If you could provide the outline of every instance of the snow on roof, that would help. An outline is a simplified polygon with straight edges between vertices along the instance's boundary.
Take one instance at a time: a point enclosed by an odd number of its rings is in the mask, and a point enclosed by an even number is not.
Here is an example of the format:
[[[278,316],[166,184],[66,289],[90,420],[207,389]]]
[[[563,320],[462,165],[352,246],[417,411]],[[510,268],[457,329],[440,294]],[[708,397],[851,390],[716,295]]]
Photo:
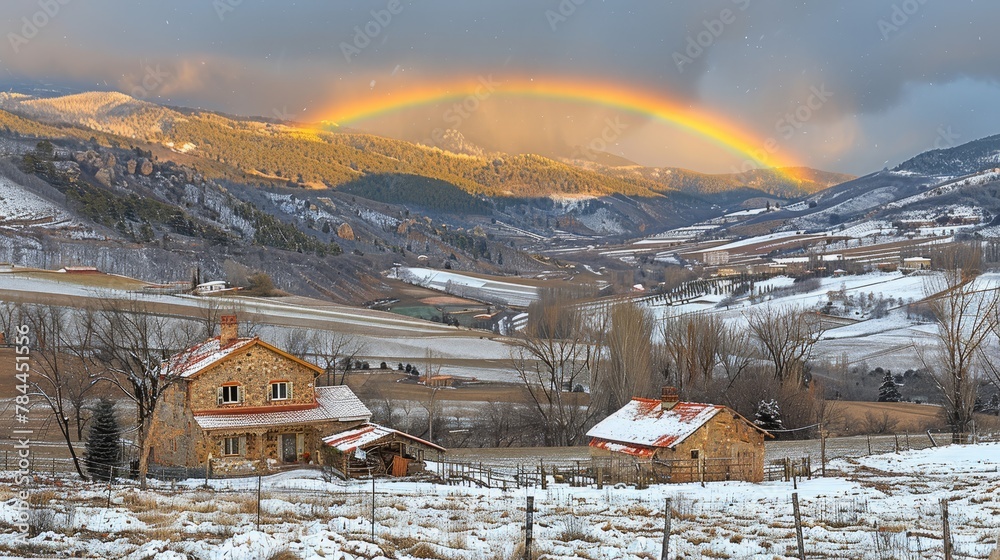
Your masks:
[[[165,363],[162,370],[165,375],[184,377],[190,377],[220,360],[241,349],[250,346],[259,340],[255,337],[251,338],[237,338],[223,346],[219,337],[213,337],[173,356]]]
[[[371,416],[371,412],[346,385],[315,388],[317,407],[303,410],[268,412],[240,413],[238,408],[227,414],[195,415],[195,420],[201,428],[206,430],[221,429],[265,427],[326,421],[367,421]]]
[[[630,402],[586,432],[589,437],[630,446],[661,447],[674,447],[704,425],[725,407],[720,405],[680,402],[668,410],[663,410],[660,400],[633,398]],[[592,446],[618,451],[599,441],[591,441]]]
[[[403,432],[372,423],[368,423],[362,426],[323,438],[324,444],[333,447],[343,453],[349,453],[385,438],[394,434],[417,443],[442,451],[446,450],[442,447]]]

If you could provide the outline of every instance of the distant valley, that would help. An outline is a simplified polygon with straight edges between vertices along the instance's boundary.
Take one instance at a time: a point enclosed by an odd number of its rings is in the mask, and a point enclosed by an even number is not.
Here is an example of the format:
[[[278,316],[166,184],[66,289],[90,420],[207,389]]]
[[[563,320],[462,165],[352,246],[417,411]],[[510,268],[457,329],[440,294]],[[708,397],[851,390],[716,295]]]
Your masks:
[[[758,170],[736,175],[715,175],[674,168],[645,168],[615,157],[549,159],[538,155],[488,153],[467,144],[455,130],[456,153],[373,135],[161,106],[116,93],[93,92],[59,97],[39,97],[10,93],[0,95],[0,150],[3,154],[5,226],[1,258],[43,268],[83,263],[153,281],[182,281],[200,272],[201,278],[243,280],[258,270],[271,275],[278,289],[355,304],[381,299],[396,281],[382,274],[397,265],[448,268],[500,276],[545,274],[550,277],[573,277],[575,263],[609,271],[614,290],[626,290],[639,280],[662,277],[656,267],[687,262],[684,255],[655,250],[651,259],[637,259],[644,251],[618,250],[637,238],[663,239],[698,223],[718,224],[679,236],[693,243],[789,230],[897,233],[913,224],[961,225],[962,236],[985,229],[1000,212],[992,171],[1000,151],[1000,136],[918,156],[895,168],[859,178],[809,169]],[[11,206],[22,191],[21,206]]]

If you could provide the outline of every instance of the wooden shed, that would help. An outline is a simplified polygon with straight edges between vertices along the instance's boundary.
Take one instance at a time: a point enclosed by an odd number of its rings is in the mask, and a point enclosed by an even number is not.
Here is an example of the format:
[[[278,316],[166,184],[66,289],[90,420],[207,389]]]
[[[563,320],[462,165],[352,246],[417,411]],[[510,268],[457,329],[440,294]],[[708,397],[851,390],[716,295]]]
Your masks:
[[[338,468],[345,477],[354,477],[372,475],[406,476],[416,474],[424,470],[427,458],[436,458],[447,450],[443,447],[399,431],[372,423],[367,424],[323,438],[324,448],[323,463]]]
[[[660,400],[636,398],[595,426],[588,432],[593,457],[605,457],[630,462],[653,479],[663,482],[683,482],[737,480],[761,482],[764,475],[764,438],[772,436],[726,406],[700,403],[680,402],[676,388],[665,387]]]

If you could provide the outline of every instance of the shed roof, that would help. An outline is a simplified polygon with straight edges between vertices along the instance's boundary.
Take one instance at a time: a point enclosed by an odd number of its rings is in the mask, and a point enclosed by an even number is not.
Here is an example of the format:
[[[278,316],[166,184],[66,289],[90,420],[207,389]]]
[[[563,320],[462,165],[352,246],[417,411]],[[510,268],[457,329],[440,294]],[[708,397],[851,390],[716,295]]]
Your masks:
[[[677,445],[704,425],[726,407],[718,405],[684,402],[680,402],[667,411],[663,409],[660,400],[633,398],[629,403],[593,427],[587,434],[591,438],[635,446],[654,448],[662,447],[671,448]],[[591,446],[607,448],[614,451],[626,451],[608,448],[606,444],[592,441]]]
[[[206,430],[261,427],[311,423],[326,421],[367,421],[371,416],[371,412],[347,386],[316,387],[316,407],[302,410],[287,410],[271,412],[259,412],[259,408],[254,412],[240,412],[240,408],[235,408],[229,413],[220,413],[195,416],[195,420],[201,428]]]
[[[430,442],[402,432],[373,423],[369,423],[362,426],[322,438],[324,443],[344,453],[349,453],[359,448],[363,448],[391,436],[395,435],[411,441],[443,452],[444,448]]]

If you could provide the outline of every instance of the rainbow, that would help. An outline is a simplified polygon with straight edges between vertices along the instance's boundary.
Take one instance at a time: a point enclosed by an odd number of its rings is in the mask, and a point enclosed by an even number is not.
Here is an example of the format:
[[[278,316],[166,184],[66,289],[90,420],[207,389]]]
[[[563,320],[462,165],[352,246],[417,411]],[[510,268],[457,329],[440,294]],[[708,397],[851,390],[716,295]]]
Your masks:
[[[799,162],[766,152],[767,141],[746,132],[719,115],[706,112],[672,99],[651,92],[588,80],[556,79],[507,79],[495,82],[491,77],[475,78],[419,85],[406,90],[335,105],[322,112],[326,124],[334,123],[338,126],[354,125],[360,122],[413,108],[451,102],[469,102],[470,107],[476,105],[471,99],[484,100],[494,96],[517,96],[605,106],[632,114],[646,116],[697,135],[710,141],[756,167],[778,168],[778,173],[794,181],[799,181],[790,168],[801,167]]]

